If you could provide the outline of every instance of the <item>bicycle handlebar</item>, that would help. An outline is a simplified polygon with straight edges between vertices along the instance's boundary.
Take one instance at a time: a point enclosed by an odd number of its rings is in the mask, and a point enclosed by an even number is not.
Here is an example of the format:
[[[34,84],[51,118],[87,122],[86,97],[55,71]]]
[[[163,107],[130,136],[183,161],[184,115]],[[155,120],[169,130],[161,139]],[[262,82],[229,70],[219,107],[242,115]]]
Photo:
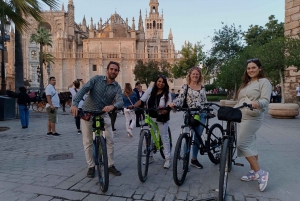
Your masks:
[[[169,107],[155,108],[146,108],[134,107],[133,110],[136,111],[143,111],[147,112],[152,111],[156,111],[156,112],[160,110],[171,110],[171,108]],[[127,109],[129,109],[128,107]]]

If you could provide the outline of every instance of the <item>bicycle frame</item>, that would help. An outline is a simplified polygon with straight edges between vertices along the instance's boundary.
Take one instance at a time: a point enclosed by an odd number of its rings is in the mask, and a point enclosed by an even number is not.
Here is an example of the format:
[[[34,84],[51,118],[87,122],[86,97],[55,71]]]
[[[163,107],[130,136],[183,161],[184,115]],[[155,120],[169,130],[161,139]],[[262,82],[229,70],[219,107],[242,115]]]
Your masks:
[[[94,134],[95,134],[95,137],[99,137],[102,136],[105,138],[104,134],[103,136],[104,127],[104,121],[103,117],[102,119],[100,115],[96,115],[95,117],[94,115],[95,121],[95,128],[92,129]]]
[[[160,133],[157,123],[153,121],[151,117],[150,118],[149,114],[145,114],[145,123],[148,125],[149,129],[150,132],[153,140],[155,144],[157,150],[158,150],[163,146],[160,143],[159,137],[160,139]],[[155,130],[157,131],[157,135],[155,134]]]

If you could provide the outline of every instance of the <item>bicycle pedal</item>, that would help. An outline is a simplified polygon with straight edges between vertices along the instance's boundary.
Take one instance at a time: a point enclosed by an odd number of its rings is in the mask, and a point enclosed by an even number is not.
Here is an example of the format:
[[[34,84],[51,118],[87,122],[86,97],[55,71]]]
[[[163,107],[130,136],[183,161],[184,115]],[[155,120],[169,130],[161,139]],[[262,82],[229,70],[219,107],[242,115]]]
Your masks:
[[[244,164],[239,163],[235,163],[236,166],[239,166],[244,167]]]

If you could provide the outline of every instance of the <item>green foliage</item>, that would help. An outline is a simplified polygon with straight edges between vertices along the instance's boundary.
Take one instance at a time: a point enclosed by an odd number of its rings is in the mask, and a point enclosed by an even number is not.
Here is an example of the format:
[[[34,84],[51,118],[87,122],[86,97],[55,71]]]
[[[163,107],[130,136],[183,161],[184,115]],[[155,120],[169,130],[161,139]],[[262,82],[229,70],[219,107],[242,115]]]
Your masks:
[[[217,87],[216,83],[215,82],[212,84],[207,84],[204,86],[206,91],[208,91],[216,89]]]
[[[278,20],[276,20],[274,15],[272,15],[268,18],[269,20],[265,25],[265,27],[260,26],[256,25],[250,25],[249,30],[243,33],[243,34],[248,45],[253,45],[255,44],[259,46],[259,45],[263,45],[269,42],[274,39],[283,37],[284,35],[284,23],[279,23]]]
[[[222,64],[230,59],[235,57],[237,54],[243,50],[242,33],[241,26],[235,27],[235,24],[231,25],[232,26],[225,25],[219,30],[218,31],[214,30],[214,35],[211,41],[213,45],[211,49],[211,55],[216,58],[216,64],[214,64],[218,67],[222,65]],[[222,24],[224,24],[223,21]]]
[[[151,82],[156,80],[159,74],[165,75],[171,81],[172,81],[171,66],[167,61],[163,60],[160,62],[156,62],[158,61],[151,60],[147,63],[143,63],[143,61],[142,60],[138,60],[133,71],[133,72],[135,75],[135,81],[139,81],[140,83],[144,84],[148,87]]]
[[[181,52],[182,58],[180,58],[179,62],[175,63],[172,69],[172,72],[174,76],[174,78],[184,78],[187,74],[189,69],[195,66],[198,66],[201,61],[204,61],[205,57],[205,54],[202,49],[203,49],[203,45],[200,44],[200,42],[197,42],[197,43],[193,45],[192,43],[188,42],[184,47],[183,45]]]
[[[30,38],[30,42],[34,42],[43,46],[48,45],[46,46],[51,46],[52,48],[52,43],[51,36],[52,36],[47,29],[41,26],[37,30],[36,28],[36,33],[32,34]]]
[[[223,100],[226,99],[226,94],[222,95],[218,94],[206,94],[207,100],[208,102],[217,101]]]

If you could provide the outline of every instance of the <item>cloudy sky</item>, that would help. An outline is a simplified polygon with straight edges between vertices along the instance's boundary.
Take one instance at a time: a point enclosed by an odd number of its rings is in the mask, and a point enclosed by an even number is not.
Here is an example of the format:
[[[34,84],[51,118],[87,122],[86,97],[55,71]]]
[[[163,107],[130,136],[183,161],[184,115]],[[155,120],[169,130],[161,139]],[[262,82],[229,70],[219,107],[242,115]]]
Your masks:
[[[176,50],[180,50],[185,40],[194,43],[199,41],[206,46],[204,48],[207,52],[211,47],[211,38],[214,34],[214,30],[219,30],[222,26],[221,21],[229,25],[234,23],[236,26],[240,25],[245,32],[251,24],[264,26],[267,22],[270,15],[274,15],[280,22],[284,22],[285,0],[220,0],[159,0],[159,13],[164,13],[164,38],[167,38],[170,28],[172,29]],[[141,9],[143,20],[145,19],[146,9],[149,14],[149,4],[150,0],[73,0],[75,7],[75,21],[78,23],[82,22],[83,16],[85,15],[88,25],[92,16],[95,21],[100,21],[100,16],[104,22],[110,15],[116,12],[125,20],[128,16],[130,27],[133,16],[135,20],[136,29],[140,10]],[[60,0],[64,5],[67,11],[68,0]]]

